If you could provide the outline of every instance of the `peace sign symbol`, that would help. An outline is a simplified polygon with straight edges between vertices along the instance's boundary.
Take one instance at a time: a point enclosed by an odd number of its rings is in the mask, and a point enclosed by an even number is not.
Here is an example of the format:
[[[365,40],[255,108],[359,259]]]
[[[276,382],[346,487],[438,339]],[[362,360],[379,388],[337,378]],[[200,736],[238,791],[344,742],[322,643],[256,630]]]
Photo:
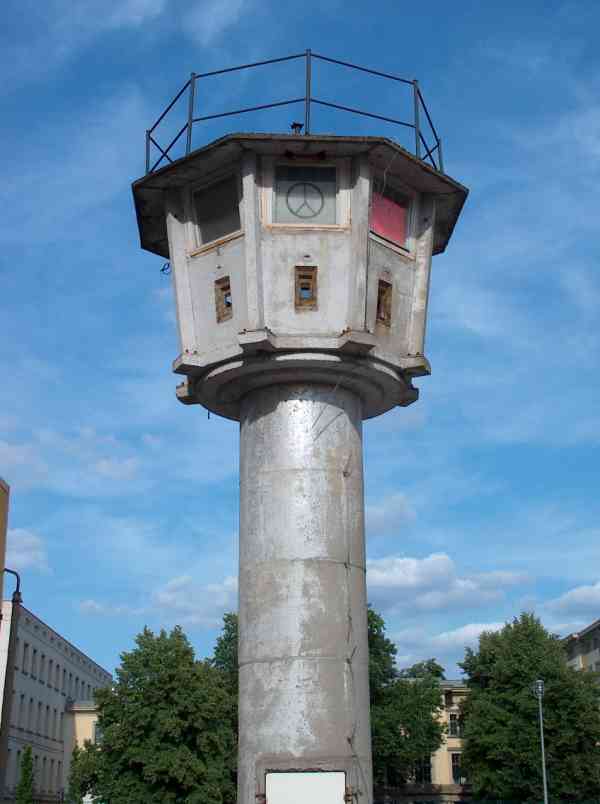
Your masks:
[[[324,205],[324,199],[323,194],[317,185],[309,182],[297,182],[290,187],[286,196],[286,204],[290,213],[301,218],[307,219],[316,217],[321,211]]]

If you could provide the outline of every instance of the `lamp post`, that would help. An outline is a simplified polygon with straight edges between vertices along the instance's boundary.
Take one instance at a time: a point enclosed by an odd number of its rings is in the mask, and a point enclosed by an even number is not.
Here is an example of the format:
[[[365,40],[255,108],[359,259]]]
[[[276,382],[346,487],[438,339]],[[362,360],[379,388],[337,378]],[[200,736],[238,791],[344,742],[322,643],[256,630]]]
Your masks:
[[[6,665],[3,687],[0,687],[0,797],[5,792],[8,754],[10,717],[14,684],[14,667],[16,663],[17,631],[22,601],[20,577],[18,572],[8,568],[4,568],[3,572],[12,575],[16,578],[16,587],[13,593],[8,638],[7,642]]]
[[[533,689],[534,693],[538,700],[540,732],[541,755],[542,763],[543,790],[544,796],[544,804],[548,804],[548,794],[546,770],[545,750],[544,743],[544,735],[543,712],[542,700],[544,695],[545,688],[543,679],[538,679],[534,682]]]

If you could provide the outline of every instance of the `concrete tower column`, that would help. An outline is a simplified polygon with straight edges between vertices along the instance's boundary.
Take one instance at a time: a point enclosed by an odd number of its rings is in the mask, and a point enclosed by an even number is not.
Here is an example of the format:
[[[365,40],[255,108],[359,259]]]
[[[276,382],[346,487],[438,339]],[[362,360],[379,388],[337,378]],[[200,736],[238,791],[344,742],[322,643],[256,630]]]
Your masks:
[[[256,804],[263,791],[265,770],[346,770],[346,782],[365,804],[372,801],[367,638],[361,397],[337,385],[292,383],[273,385],[250,392],[241,402],[239,615],[240,619],[239,670],[240,693],[239,728],[238,804]]]

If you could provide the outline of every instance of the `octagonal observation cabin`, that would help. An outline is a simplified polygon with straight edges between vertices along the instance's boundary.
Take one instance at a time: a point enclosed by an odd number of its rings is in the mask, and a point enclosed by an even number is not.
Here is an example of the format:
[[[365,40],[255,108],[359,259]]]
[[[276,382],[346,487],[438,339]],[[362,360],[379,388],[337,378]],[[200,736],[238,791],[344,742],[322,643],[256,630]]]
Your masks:
[[[176,395],[185,404],[199,403],[224,417],[239,419],[239,399],[254,388],[293,381],[320,382],[349,388],[361,396],[364,419],[381,414],[396,405],[408,405],[419,396],[411,378],[431,373],[424,349],[431,257],[444,251],[469,191],[443,172],[440,141],[416,82],[308,52],[204,74],[194,74],[146,135],[146,175],[132,184],[142,247],[171,261],[181,349],[173,371],[186,376]],[[306,96],[213,115],[195,117],[195,94],[198,81],[214,75],[294,60],[306,60]],[[409,85],[412,120],[408,122],[315,98],[312,89],[312,64],[315,58]],[[304,107],[304,124],[293,123],[291,133],[232,133],[192,150],[193,125],[221,117],[301,103]],[[312,106],[330,107],[413,130],[415,154],[388,137],[315,134],[310,130]],[[180,98],[188,100],[187,120],[165,148],[156,140],[156,128],[173,110]],[[176,159],[176,148],[185,142],[185,153]],[[154,164],[150,163],[153,149],[159,154]]]

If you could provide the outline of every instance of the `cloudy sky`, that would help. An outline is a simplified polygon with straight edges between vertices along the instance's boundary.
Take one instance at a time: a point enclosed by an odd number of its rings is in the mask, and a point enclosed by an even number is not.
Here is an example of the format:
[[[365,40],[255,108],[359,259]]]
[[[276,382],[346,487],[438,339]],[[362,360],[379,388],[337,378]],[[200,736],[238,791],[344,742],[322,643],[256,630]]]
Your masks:
[[[435,257],[427,348],[434,374],[419,381],[421,401],[365,425],[365,447],[369,599],[385,618],[402,664],[435,655],[454,675],[465,645],[525,609],[535,610],[549,628],[564,634],[600,616],[600,395],[598,229],[600,162],[600,66],[596,48],[600,9],[592,0],[432,3],[236,0],[7,0],[0,53],[2,136],[0,307],[0,473],[12,486],[8,564],[22,572],[25,604],[111,671],[141,628],[182,624],[202,656],[211,652],[222,613],[236,607],[238,495],[236,425],[176,402],[170,364],[178,352],[169,278],[159,272],[163,261],[140,250],[129,184],[144,173],[143,133],[191,73],[311,49],[419,80],[445,144],[446,170],[472,190],[446,255]],[[263,72],[202,82],[197,106],[204,114],[304,94],[300,63]],[[322,97],[392,116],[409,116],[410,100],[399,88],[322,66],[315,76]],[[286,109],[209,126],[195,133],[195,146],[228,130],[285,130],[297,110]],[[313,131],[393,134],[387,126],[314,111]]]

